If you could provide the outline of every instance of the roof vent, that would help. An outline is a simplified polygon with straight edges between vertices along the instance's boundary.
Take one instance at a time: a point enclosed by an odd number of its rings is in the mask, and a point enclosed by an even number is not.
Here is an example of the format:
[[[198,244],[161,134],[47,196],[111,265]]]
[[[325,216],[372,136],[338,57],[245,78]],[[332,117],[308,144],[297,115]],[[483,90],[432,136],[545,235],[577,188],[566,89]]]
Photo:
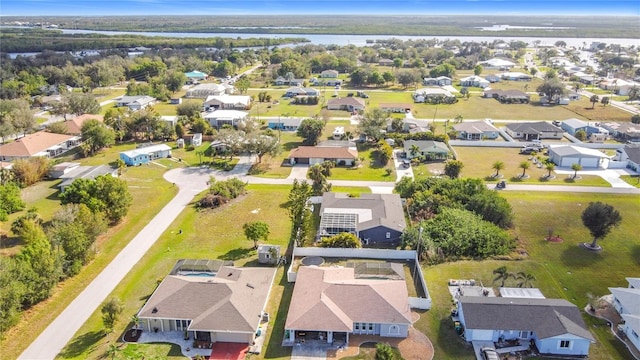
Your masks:
[[[248,283],[247,282],[246,286],[252,289],[254,289],[254,286],[252,284]]]
[[[157,313],[158,311],[157,307],[155,307],[152,309],[152,313]]]

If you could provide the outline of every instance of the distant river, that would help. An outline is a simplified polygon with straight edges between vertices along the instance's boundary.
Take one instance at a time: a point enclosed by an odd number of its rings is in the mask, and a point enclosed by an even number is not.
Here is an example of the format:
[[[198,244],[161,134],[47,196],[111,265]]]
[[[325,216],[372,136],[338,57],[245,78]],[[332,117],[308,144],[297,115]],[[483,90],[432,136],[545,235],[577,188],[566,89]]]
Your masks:
[[[501,37],[493,31],[491,36],[404,36],[382,35],[344,35],[322,34],[274,34],[252,33],[197,33],[151,32],[107,31],[79,30],[70,29],[61,29],[63,33],[74,34],[92,33],[109,35],[126,34],[149,36],[156,36],[190,38],[211,38],[215,37],[232,38],[288,38],[296,37],[309,39],[312,44],[323,45],[332,45],[344,46],[349,45],[362,46],[367,45],[367,40],[381,40],[393,38],[403,40],[436,39],[441,40],[452,39],[457,39],[463,42],[491,42],[498,39],[501,39],[507,42],[514,40],[524,41],[532,45],[534,40],[540,40],[542,45],[552,45],[557,41],[565,41],[568,46],[582,47],[585,42],[589,45],[592,42],[603,42],[609,44],[617,44],[625,46],[636,45],[640,45],[640,39],[618,38],[562,38],[518,37]]]

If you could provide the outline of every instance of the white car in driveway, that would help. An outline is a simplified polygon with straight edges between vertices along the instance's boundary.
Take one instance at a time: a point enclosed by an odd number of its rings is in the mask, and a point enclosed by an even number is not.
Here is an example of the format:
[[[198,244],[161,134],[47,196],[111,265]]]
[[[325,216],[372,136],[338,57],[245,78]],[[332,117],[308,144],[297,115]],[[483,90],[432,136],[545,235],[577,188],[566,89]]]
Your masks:
[[[484,360],[499,360],[500,358],[497,352],[494,348],[488,347],[484,347],[482,348],[481,349],[481,355]]]

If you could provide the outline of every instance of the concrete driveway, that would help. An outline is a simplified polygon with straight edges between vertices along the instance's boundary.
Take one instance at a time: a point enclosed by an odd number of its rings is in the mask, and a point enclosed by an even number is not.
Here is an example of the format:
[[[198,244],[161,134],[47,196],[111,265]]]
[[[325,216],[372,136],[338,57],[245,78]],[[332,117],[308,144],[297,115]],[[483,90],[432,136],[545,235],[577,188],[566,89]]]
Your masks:
[[[300,180],[306,180],[307,178],[307,173],[309,169],[309,165],[303,164],[296,164],[291,168],[291,172],[287,179],[291,180],[295,179]]]
[[[413,169],[411,167],[405,168],[400,157],[400,155],[403,151],[404,150],[396,149],[393,153],[393,157],[394,165],[396,172],[397,176],[396,178],[396,182],[401,180],[404,177],[409,177],[413,179],[414,177]]]

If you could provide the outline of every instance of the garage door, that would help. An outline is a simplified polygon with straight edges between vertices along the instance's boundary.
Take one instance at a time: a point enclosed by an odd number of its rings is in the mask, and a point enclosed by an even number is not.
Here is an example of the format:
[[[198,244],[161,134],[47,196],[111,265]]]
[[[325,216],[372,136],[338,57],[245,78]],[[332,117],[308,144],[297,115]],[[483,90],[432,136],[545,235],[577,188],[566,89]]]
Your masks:
[[[310,158],[309,160],[309,164],[311,165],[318,164],[322,164],[324,162],[324,158]]]
[[[307,158],[296,158],[296,163],[299,164],[309,164],[309,159]]]
[[[576,157],[564,157],[566,158],[562,158],[562,161],[561,166],[565,167],[569,167],[573,164],[578,164],[580,163],[580,159]]]
[[[245,343],[249,344],[252,339],[250,339],[250,334],[238,333],[229,333],[217,332],[213,335],[215,336],[215,341],[218,342],[228,342],[241,343]]]
[[[598,160],[600,159],[594,158],[582,158],[581,161],[581,165],[584,167],[598,167]]]
[[[493,338],[493,330],[483,330],[473,329],[473,341],[491,341]]]

